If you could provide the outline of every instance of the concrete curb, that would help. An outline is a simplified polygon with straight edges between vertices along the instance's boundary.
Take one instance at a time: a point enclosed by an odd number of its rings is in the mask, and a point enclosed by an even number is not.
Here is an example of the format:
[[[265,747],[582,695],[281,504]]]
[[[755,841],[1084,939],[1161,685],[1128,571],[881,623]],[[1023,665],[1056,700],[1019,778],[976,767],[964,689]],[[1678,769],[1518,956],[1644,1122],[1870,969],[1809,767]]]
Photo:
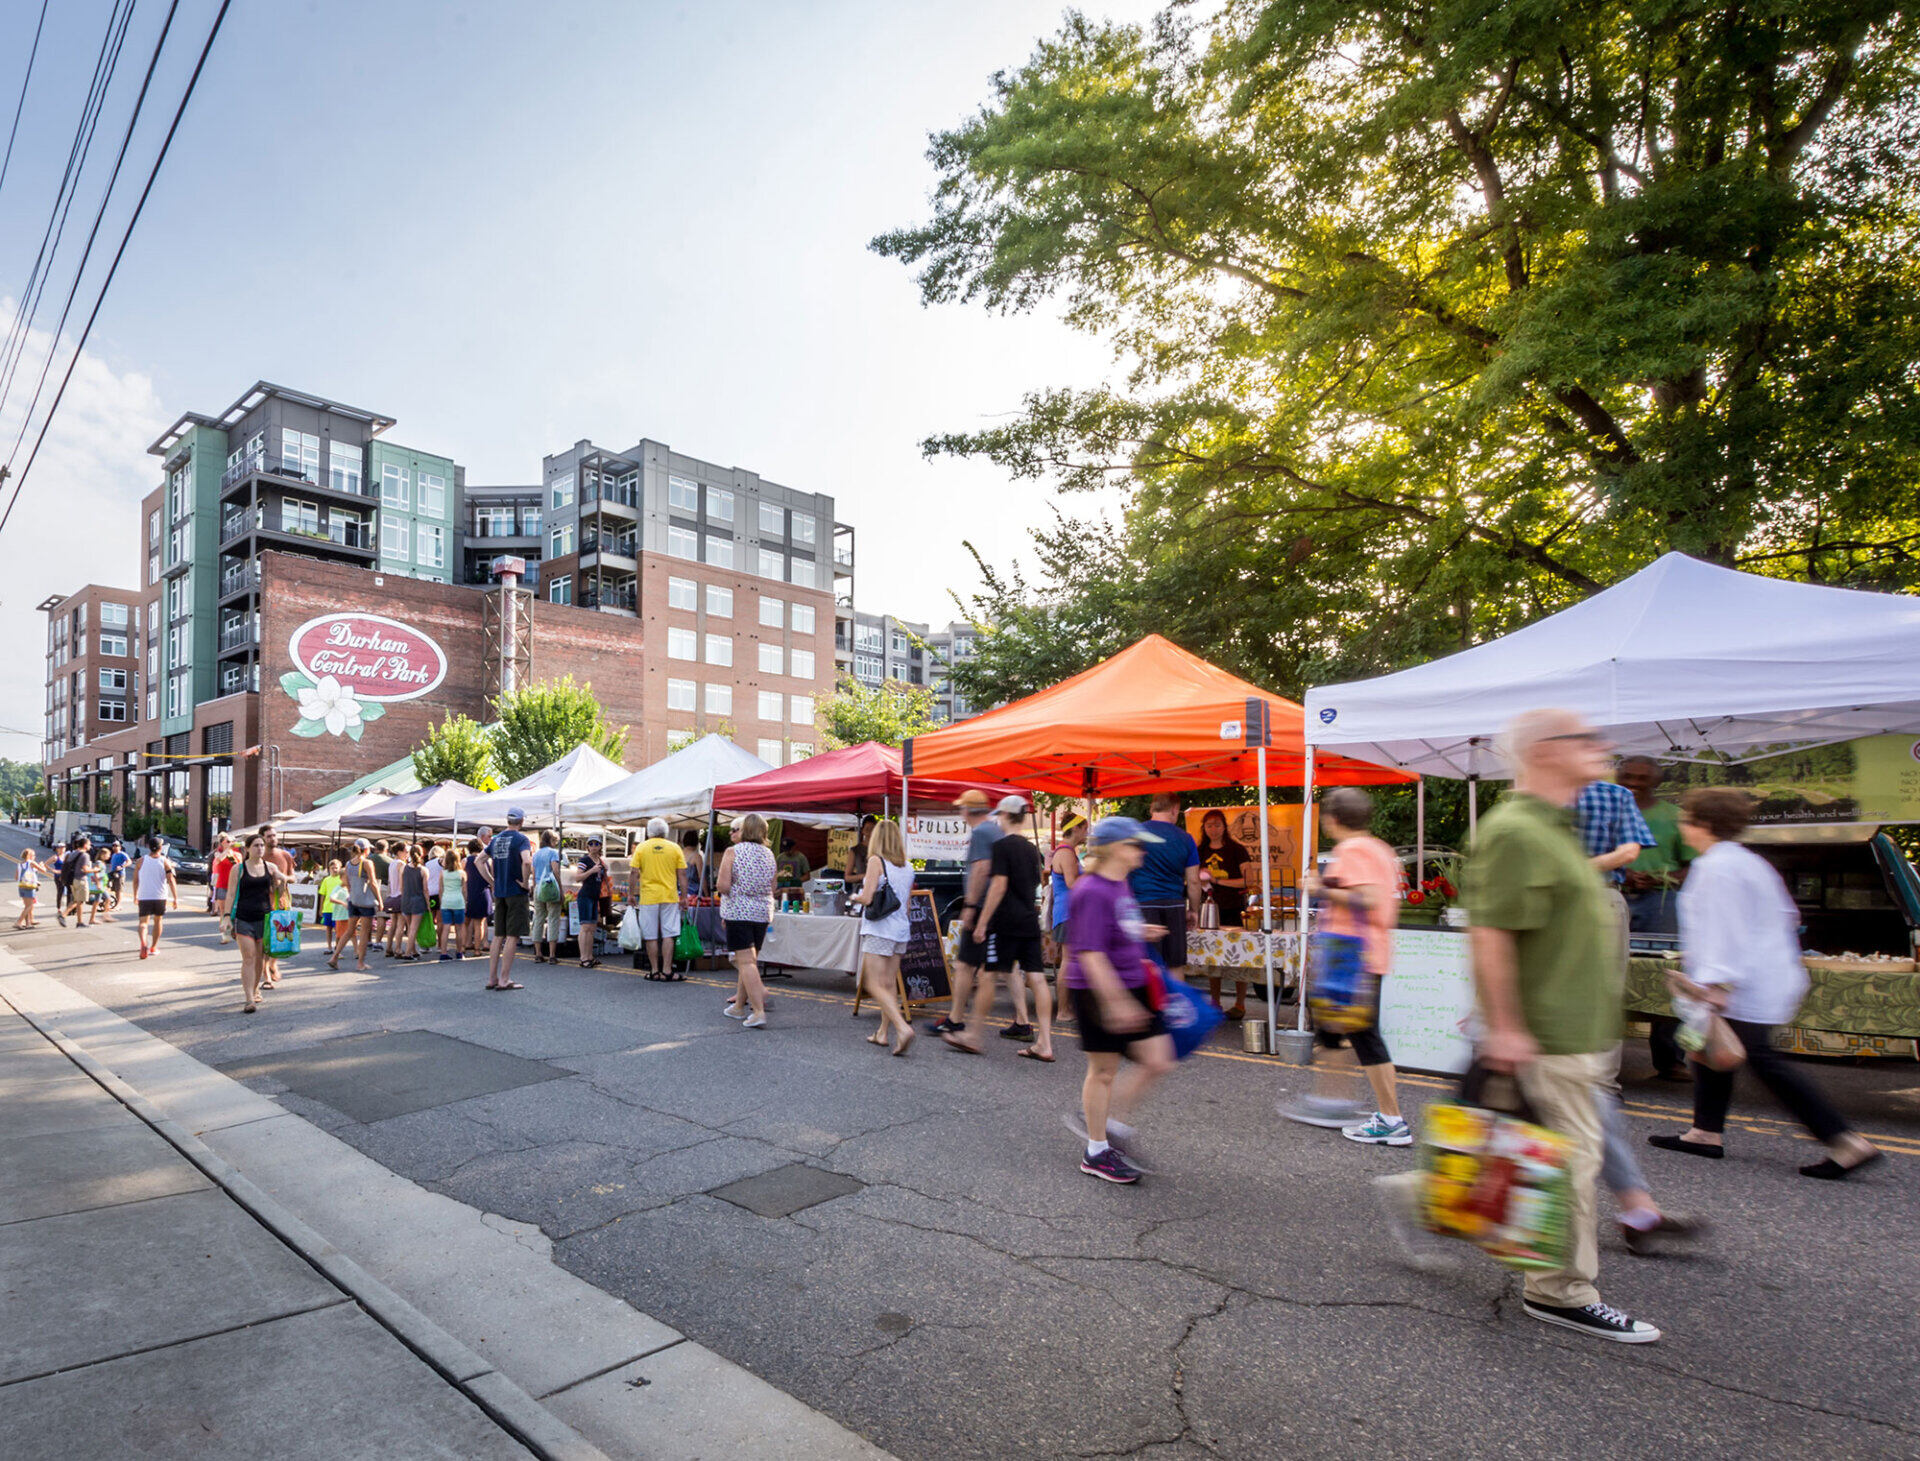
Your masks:
[[[159,1135],[254,1218],[361,1306],[371,1317],[543,1461],[609,1461],[605,1455],[508,1378],[336,1248],[63,1033],[0,993],[0,1001],[57,1047],[68,1059]]]

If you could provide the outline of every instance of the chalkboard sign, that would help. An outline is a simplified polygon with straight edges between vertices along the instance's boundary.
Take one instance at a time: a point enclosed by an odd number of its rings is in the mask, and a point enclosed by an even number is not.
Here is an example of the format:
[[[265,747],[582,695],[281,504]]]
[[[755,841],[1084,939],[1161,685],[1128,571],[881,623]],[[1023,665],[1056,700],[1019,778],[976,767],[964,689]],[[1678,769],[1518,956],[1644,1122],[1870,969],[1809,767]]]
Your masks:
[[[952,990],[946,952],[940,934],[933,895],[930,890],[916,889],[909,894],[909,940],[899,962],[903,1004],[927,1003],[951,998]]]

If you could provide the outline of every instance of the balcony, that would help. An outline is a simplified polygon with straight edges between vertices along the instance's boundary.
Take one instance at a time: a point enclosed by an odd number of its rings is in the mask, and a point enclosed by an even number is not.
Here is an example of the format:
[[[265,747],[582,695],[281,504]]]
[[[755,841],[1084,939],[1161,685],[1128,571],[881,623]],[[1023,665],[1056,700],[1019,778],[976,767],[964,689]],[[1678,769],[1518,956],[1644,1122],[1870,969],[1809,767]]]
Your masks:
[[[586,560],[593,556],[603,566],[617,567],[630,572],[637,572],[637,537],[602,535],[588,530],[581,535],[580,546],[581,564],[582,568],[594,566]]]
[[[633,611],[636,607],[636,595],[633,587],[606,586],[597,590],[589,586],[581,590],[577,601],[579,606],[588,608]]]
[[[249,648],[258,641],[255,628],[250,620],[235,624],[230,624],[222,628],[219,634],[217,646],[218,652],[224,654],[235,650]]]
[[[259,511],[243,511],[230,514],[222,520],[219,544],[223,547],[259,527],[263,518]]]
[[[219,582],[218,597],[223,598],[255,591],[259,584],[259,572],[247,563],[228,568],[222,572]]]
[[[280,483],[293,484],[303,491],[329,493],[337,496],[360,499],[377,496],[377,486],[363,476],[356,480],[322,471],[317,478],[296,467],[290,467],[262,456],[251,456],[226,469],[221,482],[221,495],[225,496],[231,489],[254,475],[269,477]]]

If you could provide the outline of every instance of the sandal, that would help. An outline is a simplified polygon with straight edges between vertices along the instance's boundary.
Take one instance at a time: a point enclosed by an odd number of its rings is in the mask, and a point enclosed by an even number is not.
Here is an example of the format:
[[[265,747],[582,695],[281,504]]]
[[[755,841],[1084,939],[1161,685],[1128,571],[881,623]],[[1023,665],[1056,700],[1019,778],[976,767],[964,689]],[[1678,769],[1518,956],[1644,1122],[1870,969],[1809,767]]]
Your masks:
[[[1044,1054],[1031,1047],[1021,1048],[1016,1053],[1017,1058],[1023,1058],[1038,1061],[1044,1063],[1054,1063],[1056,1057],[1051,1054]]]
[[[520,990],[526,988],[523,984],[513,981],[509,981],[496,987],[499,991]]]
[[[984,1051],[980,1047],[970,1044],[948,1032],[943,1032],[939,1038],[951,1049],[967,1054],[977,1056],[983,1055]]]
[[[1237,1002],[1222,1013],[1225,1020],[1235,1022],[1245,1021],[1247,1011],[1244,1004]]]
[[[889,1038],[883,1028],[866,1038],[867,1042],[879,1046],[885,1046],[889,1044]]]

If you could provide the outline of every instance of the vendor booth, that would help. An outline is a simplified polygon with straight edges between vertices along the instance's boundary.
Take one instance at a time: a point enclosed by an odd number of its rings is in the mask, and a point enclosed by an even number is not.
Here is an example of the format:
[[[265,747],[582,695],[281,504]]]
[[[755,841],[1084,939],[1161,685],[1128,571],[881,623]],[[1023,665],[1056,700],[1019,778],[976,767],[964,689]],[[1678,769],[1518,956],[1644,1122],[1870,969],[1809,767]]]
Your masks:
[[[677,826],[705,826],[712,811],[716,787],[774,770],[770,764],[720,735],[710,734],[678,751],[577,801],[570,814],[602,825],[641,825],[658,816]]]
[[[1833,588],[1759,577],[1670,554],[1617,585],[1509,636],[1400,673],[1308,692],[1307,738],[1312,756],[1361,756],[1412,772],[1477,781],[1507,776],[1492,750],[1504,723],[1525,710],[1559,706],[1585,714],[1622,748],[1669,762],[1745,763],[1799,748],[1891,733],[1920,736],[1920,598]],[[1832,967],[1809,960],[1813,988],[1801,1015],[1878,1034],[1891,1026],[1920,1037],[1920,1022],[1897,1012],[1918,1010],[1911,957],[1872,972],[1870,981],[1840,992]],[[1630,982],[1629,1008],[1658,1003],[1649,969]],[[1463,936],[1456,938],[1457,985],[1469,983]],[[1421,1016],[1432,1027],[1461,1002],[1456,997]],[[1463,1067],[1468,1054],[1464,1035],[1454,1043],[1454,1068]],[[1383,1028],[1393,1049],[1399,1046],[1383,1004]]]
[[[557,761],[492,793],[471,795],[457,800],[453,809],[460,826],[487,826],[496,831],[505,825],[508,811],[516,807],[524,811],[526,828],[558,828],[563,822],[587,820],[577,815],[576,804],[629,777],[627,769],[583,743]]]
[[[310,810],[270,824],[281,842],[326,841],[338,840],[343,827],[353,825],[356,817],[380,807],[393,798],[381,791],[361,791],[341,800],[325,804],[318,804]]]
[[[1266,982],[1269,1034],[1274,1022],[1273,958],[1291,953],[1297,940],[1275,930],[1267,804],[1267,786],[1302,782],[1307,760],[1302,707],[1227,673],[1155,634],[1084,672],[1032,696],[905,743],[903,761],[913,797],[922,796],[923,778],[981,777],[1018,783],[1035,791],[1089,799],[1244,785],[1258,788],[1261,886],[1257,929],[1205,931],[1190,943],[1190,967],[1245,976],[1257,969]],[[1365,785],[1411,782],[1412,774],[1336,754],[1324,759],[1322,778],[1335,783]],[[1209,955],[1232,962],[1207,965]],[[1209,933],[1219,948],[1207,949]]]
[[[474,788],[457,781],[449,781],[387,798],[381,804],[341,818],[341,825],[356,832],[450,833],[459,830],[456,809],[459,802],[479,795]]]

